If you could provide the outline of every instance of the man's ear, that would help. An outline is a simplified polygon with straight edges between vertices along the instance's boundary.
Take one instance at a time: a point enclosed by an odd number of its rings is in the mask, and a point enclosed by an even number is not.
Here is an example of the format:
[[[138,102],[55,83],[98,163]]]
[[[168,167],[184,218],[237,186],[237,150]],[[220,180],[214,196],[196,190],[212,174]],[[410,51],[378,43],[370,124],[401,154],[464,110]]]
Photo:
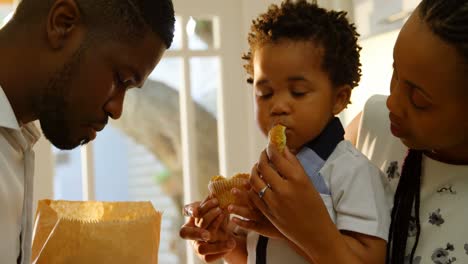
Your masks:
[[[67,41],[76,30],[75,30],[81,18],[81,14],[78,6],[74,0],[56,0],[53,4],[49,11],[46,23],[47,37],[48,42],[53,49],[59,49],[65,46],[65,44]]]
[[[352,89],[349,85],[343,85],[335,89],[334,99],[333,114],[336,115],[338,114],[345,109],[350,102],[351,93]]]

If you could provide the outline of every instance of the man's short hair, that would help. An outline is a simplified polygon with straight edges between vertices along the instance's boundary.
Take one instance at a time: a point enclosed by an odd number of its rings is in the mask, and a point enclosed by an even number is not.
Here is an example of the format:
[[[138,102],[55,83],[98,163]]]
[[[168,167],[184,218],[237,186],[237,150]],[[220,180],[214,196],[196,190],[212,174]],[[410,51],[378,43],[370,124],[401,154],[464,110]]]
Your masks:
[[[168,49],[173,41],[175,20],[173,4],[171,0],[74,0],[80,9],[83,23],[89,28],[91,33],[100,33],[95,35],[110,37],[126,38],[130,38],[142,35],[148,28],[158,35],[165,44]],[[19,4],[15,13],[13,20],[23,24],[36,23],[40,22],[47,17],[54,0],[22,0]]]

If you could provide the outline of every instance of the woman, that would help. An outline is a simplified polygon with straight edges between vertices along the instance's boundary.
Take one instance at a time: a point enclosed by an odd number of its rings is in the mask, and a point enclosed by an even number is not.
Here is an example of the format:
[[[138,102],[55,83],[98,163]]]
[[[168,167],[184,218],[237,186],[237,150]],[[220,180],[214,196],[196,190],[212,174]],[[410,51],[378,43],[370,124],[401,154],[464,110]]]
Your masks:
[[[394,48],[394,71],[391,83],[391,94],[386,100],[387,110],[384,106],[385,98],[381,96],[372,97],[366,105],[362,114],[357,117],[348,128],[350,140],[356,142],[358,148],[386,173],[391,186],[397,186],[395,194],[387,255],[387,263],[468,263],[468,234],[464,229],[468,216],[465,210],[468,196],[468,118],[466,114],[468,99],[468,1],[444,0],[424,0],[406,23],[400,33]],[[408,151],[401,170],[400,166],[408,148]]]

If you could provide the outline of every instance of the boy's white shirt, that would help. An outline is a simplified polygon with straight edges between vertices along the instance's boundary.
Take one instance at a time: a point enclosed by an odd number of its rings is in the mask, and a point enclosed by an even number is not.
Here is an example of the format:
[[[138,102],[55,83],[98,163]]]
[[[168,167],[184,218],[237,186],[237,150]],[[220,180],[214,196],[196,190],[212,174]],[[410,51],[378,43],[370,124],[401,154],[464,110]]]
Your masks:
[[[2,88],[0,86],[0,263],[5,264],[16,264],[18,257],[21,251],[21,263],[30,263],[31,255],[31,243],[33,214],[32,210],[33,194],[34,156],[33,146],[40,137],[40,133],[33,123],[26,124],[20,127],[19,123],[7,98]],[[20,243],[20,234],[22,238]]]
[[[386,197],[385,190],[387,189],[384,174],[374,165],[348,141],[341,141],[324,164],[320,172],[332,195],[320,194],[332,220],[337,226],[338,230],[346,230],[377,237],[387,240],[390,222],[390,205]],[[269,239],[267,246],[267,263],[286,263],[291,264],[308,262],[294,251],[285,241],[281,240]],[[248,263],[255,263],[256,255],[256,248],[259,236],[256,232],[249,232],[247,239]],[[305,219],[302,221],[306,224],[309,219]]]

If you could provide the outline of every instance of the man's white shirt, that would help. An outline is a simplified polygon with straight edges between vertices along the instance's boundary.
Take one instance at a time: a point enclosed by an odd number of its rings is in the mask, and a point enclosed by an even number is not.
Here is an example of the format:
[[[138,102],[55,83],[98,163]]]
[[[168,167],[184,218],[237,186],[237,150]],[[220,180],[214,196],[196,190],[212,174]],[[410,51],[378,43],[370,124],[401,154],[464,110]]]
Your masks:
[[[28,124],[20,126],[9,101],[1,87],[0,88],[0,263],[5,264],[12,264],[17,263],[18,257],[21,253],[21,259],[20,263],[30,263],[31,255],[31,243],[33,214],[32,210],[33,204],[33,191],[34,155],[33,146],[40,137],[40,132],[32,122]]]

